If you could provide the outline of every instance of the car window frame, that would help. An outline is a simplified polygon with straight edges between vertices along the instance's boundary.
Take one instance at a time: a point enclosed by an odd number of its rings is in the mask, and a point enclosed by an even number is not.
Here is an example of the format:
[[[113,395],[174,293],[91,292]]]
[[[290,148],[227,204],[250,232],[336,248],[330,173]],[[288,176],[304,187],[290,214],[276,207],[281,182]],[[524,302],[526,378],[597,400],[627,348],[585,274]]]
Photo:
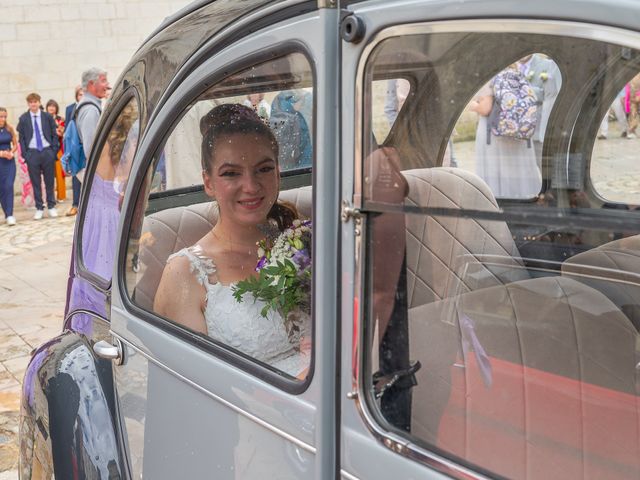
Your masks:
[[[307,391],[313,379],[315,367],[317,349],[315,331],[315,277],[312,281],[311,302],[312,348],[307,376],[303,381],[287,377],[283,372],[227,345],[211,338],[205,338],[153,312],[148,311],[135,303],[131,297],[126,281],[126,263],[130,232],[133,226],[134,211],[139,202],[149,172],[166,140],[185,113],[209,89],[225,79],[257,64],[296,53],[304,55],[314,80],[312,140],[314,146],[311,167],[293,170],[287,178],[306,177],[317,167],[317,93],[318,76],[312,55],[300,41],[288,40],[270,46],[238,60],[233,60],[221,65],[212,66],[211,71],[198,73],[197,69],[183,80],[182,84],[174,89],[171,95],[161,106],[164,111],[154,111],[144,139],[154,143],[144,151],[136,152],[135,164],[125,196],[124,219],[117,248],[118,260],[116,273],[122,306],[126,312],[151,325],[252,376],[293,395],[300,395]],[[177,194],[167,198],[183,195],[181,201],[171,206],[181,206],[199,203],[193,199],[204,195],[203,185],[168,190]],[[312,218],[316,211],[315,178],[312,174]],[[199,68],[216,59],[207,57],[201,60]],[[316,251],[314,235],[312,249]],[[171,98],[177,99],[172,106]]]
[[[365,157],[369,133],[363,130],[368,123],[366,116],[372,112],[367,97],[370,87],[366,84],[369,61],[376,48],[386,39],[406,35],[463,32],[485,33],[517,31],[521,33],[555,35],[609,43],[637,50],[640,42],[640,33],[626,28],[577,21],[559,20],[542,20],[530,18],[513,18],[505,19],[491,17],[484,19],[436,20],[385,26],[373,33],[369,42],[360,53],[356,70],[355,85],[355,104],[353,161],[353,206],[359,216],[360,227],[354,237],[355,262],[354,269],[354,300],[359,307],[353,318],[353,353],[350,371],[354,398],[358,399],[356,408],[366,428],[380,444],[397,454],[443,472],[455,478],[474,478],[497,475],[480,465],[472,464],[421,440],[393,426],[383,417],[370,388],[372,357],[369,346],[374,334],[370,314],[370,259],[367,216],[370,211],[366,204],[376,203],[365,200]],[[585,184],[593,195],[594,191],[589,172],[593,151],[593,144],[587,161]],[[392,207],[387,210],[409,214],[412,208]],[[500,203],[532,203],[528,200],[500,199]],[[441,149],[435,165],[442,165],[443,148]],[[449,136],[454,126],[453,121]]]
[[[139,122],[142,114],[140,96],[138,90],[133,86],[129,86],[122,94],[109,105],[107,116],[100,119],[97,126],[96,135],[87,164],[87,173],[82,183],[86,186],[82,190],[77,221],[75,227],[74,237],[76,241],[73,257],[76,276],[88,281],[93,287],[104,293],[108,293],[111,289],[114,275],[108,280],[93,272],[86,267],[83,256],[83,234],[87,208],[90,197],[90,187],[93,181],[98,164],[98,160],[109,134],[120,117],[121,113],[131,100],[135,99]],[[134,159],[137,152],[138,146],[143,135],[142,127],[138,135],[138,140],[134,152]],[[117,237],[114,247],[114,256],[119,244]],[[120,223],[125,212],[120,210]]]

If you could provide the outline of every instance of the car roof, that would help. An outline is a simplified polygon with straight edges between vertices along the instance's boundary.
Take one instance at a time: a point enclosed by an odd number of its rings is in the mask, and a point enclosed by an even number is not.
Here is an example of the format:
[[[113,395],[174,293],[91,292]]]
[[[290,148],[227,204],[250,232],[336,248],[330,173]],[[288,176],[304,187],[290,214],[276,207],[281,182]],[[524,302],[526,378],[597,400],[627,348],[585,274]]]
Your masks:
[[[192,70],[183,68],[198,51],[207,45],[216,34],[247,16],[262,9],[266,11],[263,17],[257,16],[254,23],[260,24],[260,20],[274,22],[287,17],[316,9],[318,3],[314,1],[284,2],[276,0],[196,0],[171,16],[166,18],[154,33],[149,36],[133,56],[115,85],[112,95],[114,100],[133,84],[141,96],[141,128],[144,129],[149,118],[171,85],[176,83],[176,76],[183,77]],[[236,37],[232,37],[227,41],[213,44],[206,54],[211,55]],[[248,29],[243,29],[242,33],[246,35]],[[265,7],[271,7],[267,12]]]

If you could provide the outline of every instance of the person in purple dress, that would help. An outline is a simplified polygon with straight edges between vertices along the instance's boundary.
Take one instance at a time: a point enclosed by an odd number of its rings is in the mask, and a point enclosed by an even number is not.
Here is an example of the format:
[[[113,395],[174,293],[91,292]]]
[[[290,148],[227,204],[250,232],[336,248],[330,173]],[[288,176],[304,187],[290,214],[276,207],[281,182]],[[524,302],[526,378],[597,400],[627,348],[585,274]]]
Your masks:
[[[13,214],[14,192],[13,188],[16,175],[15,153],[18,143],[16,132],[14,128],[7,122],[7,111],[4,107],[0,107],[0,204],[5,215],[7,225],[12,226],[16,224],[16,220]]]
[[[125,108],[109,133],[98,158],[96,168],[91,181],[81,239],[84,268],[107,281],[111,280],[115,255],[118,223],[120,219],[120,207],[137,142],[139,129],[137,105],[131,101]],[[106,316],[106,297],[80,278],[76,277],[73,282],[68,310],[85,309],[94,312],[101,316]],[[86,315],[80,314],[73,317],[71,325],[72,330],[89,334],[91,321]]]

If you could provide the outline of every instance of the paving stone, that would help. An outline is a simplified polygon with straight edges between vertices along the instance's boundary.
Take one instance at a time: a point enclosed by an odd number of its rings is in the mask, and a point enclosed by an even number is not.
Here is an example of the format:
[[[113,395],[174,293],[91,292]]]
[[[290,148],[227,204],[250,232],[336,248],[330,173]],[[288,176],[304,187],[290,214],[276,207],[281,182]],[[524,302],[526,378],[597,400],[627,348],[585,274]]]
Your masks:
[[[11,391],[15,389],[20,387],[20,384],[10,372],[6,370],[2,370],[4,371],[0,371],[0,392],[5,391]]]
[[[60,315],[57,322],[54,322],[56,325],[52,327],[43,328],[37,332],[27,334],[22,337],[26,343],[30,346],[30,351],[54,337],[60,334],[62,330],[62,326],[63,322],[62,315]]]
[[[20,401],[21,389],[19,385],[10,389],[0,390],[0,417],[8,412],[19,412],[20,408]],[[10,425],[11,428],[17,427],[17,425]],[[0,424],[0,433],[2,427]]]
[[[0,472],[0,480],[17,480],[19,479],[19,475],[17,470],[7,470],[9,471]]]
[[[0,361],[3,361],[29,354],[32,349],[24,340],[16,335],[12,336],[8,336],[0,337]]]
[[[18,433],[21,384],[33,348],[61,333],[66,293],[66,284],[69,268],[75,218],[44,219],[38,222],[29,219],[33,213],[26,211],[21,205],[16,205],[16,214],[19,223],[14,228],[0,224],[0,480],[13,480],[18,478],[17,468],[18,460]]]
[[[4,367],[8,371],[21,383],[25,371],[31,358],[30,354],[25,356],[17,357],[3,362]]]

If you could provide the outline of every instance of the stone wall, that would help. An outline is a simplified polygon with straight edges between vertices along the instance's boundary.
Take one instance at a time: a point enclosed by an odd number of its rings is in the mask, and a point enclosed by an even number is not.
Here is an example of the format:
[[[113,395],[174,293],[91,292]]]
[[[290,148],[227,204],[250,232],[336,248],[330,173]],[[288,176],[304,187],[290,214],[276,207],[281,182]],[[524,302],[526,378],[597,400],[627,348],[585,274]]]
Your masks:
[[[44,103],[52,97],[60,104],[63,116],[65,106],[73,101],[74,87],[79,84],[82,71],[95,65],[107,70],[110,83],[115,83],[123,68],[141,43],[166,17],[188,4],[191,0],[1,0],[0,15],[0,106],[5,106],[9,112],[9,121],[15,125],[20,114],[26,110],[25,96],[32,91],[40,93]]]

